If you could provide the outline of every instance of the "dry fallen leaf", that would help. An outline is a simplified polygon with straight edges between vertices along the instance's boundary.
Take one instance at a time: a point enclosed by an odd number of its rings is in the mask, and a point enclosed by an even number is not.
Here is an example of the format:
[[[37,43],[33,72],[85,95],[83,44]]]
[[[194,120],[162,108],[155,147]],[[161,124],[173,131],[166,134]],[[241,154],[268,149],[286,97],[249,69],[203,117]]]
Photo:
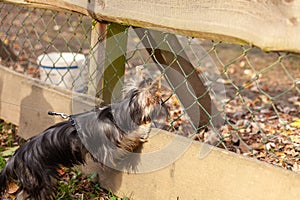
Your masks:
[[[290,124],[292,126],[298,128],[300,128],[300,118],[297,119]]]
[[[254,143],[250,145],[251,148],[257,150],[264,150],[265,148],[265,146],[261,143]]]
[[[16,192],[18,192],[16,191],[20,188],[19,187],[18,185],[14,183],[10,183],[9,185],[8,192],[10,194],[14,194]]]
[[[57,170],[58,174],[60,175],[64,175],[65,173],[66,172],[64,167],[61,167],[61,168]]]

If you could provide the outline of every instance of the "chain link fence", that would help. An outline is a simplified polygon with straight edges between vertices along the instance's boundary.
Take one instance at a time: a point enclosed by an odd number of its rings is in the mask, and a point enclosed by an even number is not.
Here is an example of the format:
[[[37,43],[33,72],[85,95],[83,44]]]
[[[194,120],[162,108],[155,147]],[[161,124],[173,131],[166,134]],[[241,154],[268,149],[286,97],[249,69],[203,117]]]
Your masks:
[[[156,120],[156,127],[220,147],[298,172],[300,171],[300,132],[299,128],[300,106],[300,58],[298,54],[286,52],[264,52],[258,48],[247,45],[228,44],[221,41],[209,41],[141,28],[103,22],[101,23],[83,15],[16,6],[0,2],[0,54],[1,64],[16,71],[59,86],[96,96],[102,98],[107,104],[118,100],[122,97],[121,88],[136,77],[136,68],[143,68],[144,75],[154,77],[163,74],[163,98],[169,113],[168,119],[163,117]],[[49,56],[54,52],[55,56]]]

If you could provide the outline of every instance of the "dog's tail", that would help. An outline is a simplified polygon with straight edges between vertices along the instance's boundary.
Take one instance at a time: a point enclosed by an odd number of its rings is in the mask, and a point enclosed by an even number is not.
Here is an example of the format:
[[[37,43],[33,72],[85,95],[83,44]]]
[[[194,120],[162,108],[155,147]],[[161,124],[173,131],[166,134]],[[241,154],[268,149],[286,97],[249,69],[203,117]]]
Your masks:
[[[3,195],[3,194],[7,188],[12,178],[13,166],[13,158],[11,158],[6,165],[2,171],[1,170],[0,177],[0,196]]]

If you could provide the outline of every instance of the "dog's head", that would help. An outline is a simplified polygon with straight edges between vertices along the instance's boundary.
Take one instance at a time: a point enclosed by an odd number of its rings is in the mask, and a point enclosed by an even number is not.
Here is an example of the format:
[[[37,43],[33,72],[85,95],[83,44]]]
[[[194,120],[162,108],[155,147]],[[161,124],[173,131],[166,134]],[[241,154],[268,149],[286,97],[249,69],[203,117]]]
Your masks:
[[[125,97],[125,99],[129,99],[130,116],[133,121],[138,125],[143,125],[151,123],[152,120],[156,117],[157,113],[160,109],[161,101],[161,81],[159,76],[157,79],[153,80],[149,78],[141,81],[136,86],[132,86],[130,91],[128,91]]]
[[[97,161],[109,166],[116,167],[116,163],[124,158],[125,155],[137,149],[145,140],[149,135],[151,123],[160,111],[161,105],[161,82],[160,78],[154,79],[156,80],[146,79],[127,86],[124,91],[125,95],[123,99],[119,102],[98,108],[92,111],[74,116],[73,117],[76,128],[83,144],[91,154]]]
[[[122,136],[118,136],[119,140],[118,145],[122,149],[131,152],[135,150],[141,143],[146,142],[149,135],[151,128],[151,123],[157,116],[161,108],[161,82],[160,77],[154,80],[150,79],[146,79],[127,86],[126,90],[124,90],[125,94],[126,94],[124,98],[121,102],[111,105],[114,121],[119,130],[121,130]],[[112,133],[115,135],[116,132]]]

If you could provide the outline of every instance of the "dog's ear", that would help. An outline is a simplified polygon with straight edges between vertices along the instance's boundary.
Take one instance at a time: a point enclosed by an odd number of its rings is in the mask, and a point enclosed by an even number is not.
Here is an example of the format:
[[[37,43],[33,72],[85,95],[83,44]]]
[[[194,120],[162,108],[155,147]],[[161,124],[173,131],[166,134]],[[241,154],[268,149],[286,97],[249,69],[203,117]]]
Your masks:
[[[159,76],[153,81],[152,82],[149,88],[149,91],[151,95],[161,97],[161,76]]]
[[[145,76],[143,72],[143,66],[136,66],[135,70],[136,70],[134,78],[128,80],[127,84],[123,87],[123,92],[125,95],[124,99],[125,98],[130,97],[132,92],[137,90],[141,90],[141,89],[145,88],[145,87],[147,83]]]

